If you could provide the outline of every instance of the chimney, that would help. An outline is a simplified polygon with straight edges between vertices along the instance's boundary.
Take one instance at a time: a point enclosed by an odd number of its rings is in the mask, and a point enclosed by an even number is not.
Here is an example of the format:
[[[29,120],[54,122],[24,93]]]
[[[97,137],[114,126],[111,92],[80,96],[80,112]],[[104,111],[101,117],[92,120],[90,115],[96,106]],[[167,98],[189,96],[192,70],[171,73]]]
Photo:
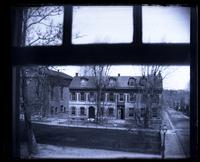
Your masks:
[[[77,72],[75,76],[76,76],[77,78],[78,74]]]
[[[120,77],[120,73],[118,73],[118,77]]]

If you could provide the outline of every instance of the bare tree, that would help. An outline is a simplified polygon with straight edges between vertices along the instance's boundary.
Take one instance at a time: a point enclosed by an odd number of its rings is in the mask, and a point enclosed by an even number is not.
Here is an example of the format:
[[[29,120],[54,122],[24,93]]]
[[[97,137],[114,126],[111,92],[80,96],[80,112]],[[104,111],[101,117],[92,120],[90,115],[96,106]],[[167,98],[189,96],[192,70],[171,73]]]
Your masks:
[[[143,85],[143,87],[141,91],[142,97],[143,98],[146,105],[144,116],[144,127],[149,127],[150,117],[150,111],[152,108],[152,103],[156,101],[156,97],[158,99],[157,94],[158,96],[158,91],[163,89],[163,85],[162,84],[164,79],[165,79],[170,75],[178,69],[176,67],[172,68],[168,67],[170,66],[150,65],[152,66],[141,66],[141,70],[142,76],[143,77],[147,80],[146,81]],[[158,106],[162,106],[160,105],[162,101],[161,102],[159,101],[160,102]],[[161,116],[162,118],[162,115]]]
[[[51,67],[45,66],[25,66],[21,67],[21,87],[22,93],[21,95],[23,106],[22,105],[24,115],[26,130],[27,135],[28,139],[28,146],[29,156],[37,150],[36,140],[35,137],[31,120],[31,116],[33,115],[33,112],[37,112],[39,110],[40,113],[42,118],[46,116],[49,105],[49,99],[50,83],[55,82],[55,81],[51,79],[55,79],[53,78],[49,79],[49,68]]]
[[[93,76],[93,80],[92,81],[94,82],[97,92],[96,104],[97,106],[97,117],[96,115],[97,122],[99,122],[99,118],[101,113],[101,106],[102,106],[101,102],[103,91],[103,89],[105,89],[107,82],[107,77],[111,66],[109,65],[91,65],[93,66],[88,66],[84,67],[83,73],[84,75],[88,75]]]
[[[22,46],[29,45],[27,46],[38,45],[53,45],[60,44],[62,40],[62,30],[63,30],[62,26],[63,6],[46,6],[44,7],[37,7],[23,8],[23,15],[22,38]],[[32,104],[36,101],[31,101],[29,97],[28,98],[29,94],[28,90],[31,79],[36,78],[38,83],[37,87],[39,96],[38,105],[39,105],[42,117],[46,116],[46,113],[48,105],[48,99],[49,83],[47,77],[48,66],[42,66],[34,67],[28,66],[30,67],[21,67],[21,83],[23,108],[24,117],[25,121],[26,131],[28,139],[28,148],[29,156],[37,150],[37,145],[31,121],[32,109]],[[32,71],[32,76],[30,76],[30,71]]]
[[[33,130],[33,128],[31,120],[31,115],[30,102],[30,98],[29,100],[28,95],[29,95],[28,88],[30,80],[30,77],[28,77],[28,71],[26,67],[21,67],[21,80],[22,96],[23,106],[22,106],[24,114],[25,124],[27,136],[28,141],[27,142],[29,156],[36,151],[37,151],[37,145],[35,137]]]
[[[61,44],[62,40],[62,35],[63,29],[62,25],[63,17],[63,7],[61,6],[46,6],[44,7],[36,7],[24,8],[23,11],[23,19],[22,40],[22,46],[27,45],[27,46],[38,45],[54,45]]]

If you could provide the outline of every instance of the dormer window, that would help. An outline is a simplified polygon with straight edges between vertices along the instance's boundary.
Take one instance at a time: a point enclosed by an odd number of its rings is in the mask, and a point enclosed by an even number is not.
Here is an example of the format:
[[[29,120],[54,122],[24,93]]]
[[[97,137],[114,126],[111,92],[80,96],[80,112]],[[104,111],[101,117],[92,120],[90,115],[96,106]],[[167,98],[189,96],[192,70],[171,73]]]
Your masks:
[[[135,86],[136,84],[136,79],[132,77],[130,79],[129,77],[128,85],[131,86]]]
[[[109,77],[109,86],[115,86],[115,83],[116,79],[111,77],[110,79]]]
[[[87,85],[88,79],[86,78],[81,78],[80,86],[81,85],[83,87]]]
[[[147,78],[144,76],[143,75],[141,79],[140,80],[140,84],[139,82],[140,86],[145,86],[147,82]]]

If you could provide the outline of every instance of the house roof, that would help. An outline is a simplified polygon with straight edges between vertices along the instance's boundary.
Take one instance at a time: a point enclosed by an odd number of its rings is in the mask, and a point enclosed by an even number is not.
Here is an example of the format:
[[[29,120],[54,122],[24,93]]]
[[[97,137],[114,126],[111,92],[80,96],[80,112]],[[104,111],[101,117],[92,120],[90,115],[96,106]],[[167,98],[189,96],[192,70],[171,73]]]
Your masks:
[[[104,78],[105,82],[107,82],[106,85],[107,85],[106,88],[110,88],[121,89],[133,88],[128,85],[129,78],[135,78],[136,80],[136,85],[140,84],[139,83],[139,79],[140,81],[141,76],[108,76]],[[71,82],[69,88],[72,89],[94,89],[96,87],[95,84],[94,79],[96,78],[93,76],[86,76],[83,78],[87,78],[88,79],[87,84],[86,83],[83,87],[81,84],[81,79],[82,77],[80,76],[75,76]],[[116,82],[114,86],[109,86],[109,79],[111,78],[116,79]]]
[[[67,79],[72,79],[74,78],[62,72],[52,70],[48,70],[47,73],[49,76],[61,77]]]

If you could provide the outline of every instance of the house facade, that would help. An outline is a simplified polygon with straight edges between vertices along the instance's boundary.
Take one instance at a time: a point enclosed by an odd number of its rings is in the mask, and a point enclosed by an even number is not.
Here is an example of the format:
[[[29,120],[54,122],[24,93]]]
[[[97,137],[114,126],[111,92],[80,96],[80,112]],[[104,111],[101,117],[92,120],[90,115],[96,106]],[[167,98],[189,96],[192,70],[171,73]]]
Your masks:
[[[106,118],[112,120],[112,119],[129,120],[135,120],[136,117],[139,117],[140,120],[144,120],[145,110],[149,104],[144,97],[146,93],[144,85],[146,78],[141,76],[134,76],[136,77],[128,76],[122,76],[121,77],[119,73],[118,76],[112,77],[114,76],[107,76],[105,80],[106,81],[105,88],[102,89],[101,98],[101,104],[100,102],[101,107],[99,113],[102,118]],[[97,118],[97,91],[96,87],[94,83],[94,76],[79,76],[76,74],[69,86],[70,96],[69,105],[69,109],[68,113],[70,118],[77,119],[85,120],[89,118]],[[154,96],[151,102],[151,108],[149,114],[151,123],[160,121],[161,113],[161,102],[160,102],[162,91],[163,86],[162,85],[162,77],[157,76],[152,79],[156,82],[156,86],[154,90]]]
[[[27,95],[26,97],[28,106],[31,111],[32,116],[33,115],[38,115],[44,113],[43,115],[46,116],[55,115],[61,113],[66,113],[67,110],[69,106],[69,85],[72,79],[72,77],[59,71],[47,70],[44,75],[39,74],[38,69],[38,67],[28,67],[27,66],[26,71],[27,91]],[[21,83],[20,90],[20,109],[21,113],[23,111],[22,84],[22,78],[21,76],[20,85]]]

